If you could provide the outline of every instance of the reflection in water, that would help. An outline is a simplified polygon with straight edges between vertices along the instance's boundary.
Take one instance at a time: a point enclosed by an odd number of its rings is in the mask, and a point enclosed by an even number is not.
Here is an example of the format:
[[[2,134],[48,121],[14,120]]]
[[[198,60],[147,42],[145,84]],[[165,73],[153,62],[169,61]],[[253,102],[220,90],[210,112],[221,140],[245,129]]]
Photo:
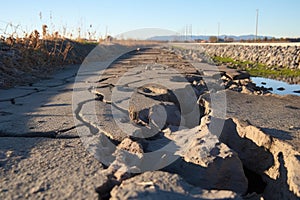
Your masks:
[[[257,77],[251,77],[251,80],[258,86],[263,86],[267,88],[273,88],[273,91],[270,92],[281,95],[291,94],[300,96],[300,93],[293,92],[296,91],[300,91],[300,85],[298,84],[289,84],[285,82],[271,79],[267,78]]]

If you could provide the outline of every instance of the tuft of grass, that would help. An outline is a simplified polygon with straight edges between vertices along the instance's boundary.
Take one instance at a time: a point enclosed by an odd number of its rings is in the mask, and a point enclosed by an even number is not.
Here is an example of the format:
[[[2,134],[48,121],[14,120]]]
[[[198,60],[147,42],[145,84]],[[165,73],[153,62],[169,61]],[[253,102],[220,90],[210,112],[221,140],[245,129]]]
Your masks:
[[[224,63],[233,65],[229,67],[233,68],[237,68],[237,66],[246,67],[250,65],[253,65],[254,63],[249,61],[245,61],[233,60],[235,59],[228,57],[224,57],[216,56],[214,57],[213,58],[214,62],[219,63]]]
[[[234,60],[234,59],[228,57],[224,57],[217,56],[213,57],[213,60],[218,63],[233,63],[234,64],[239,62]]]
[[[278,77],[296,77],[300,76],[300,70],[295,69],[283,68],[272,69],[265,67],[267,66],[262,65],[258,65],[251,68],[246,68],[246,71],[252,76],[269,77],[277,78]]]
[[[251,76],[256,76],[270,78],[270,77],[274,78],[281,77],[296,77],[300,76],[300,70],[298,69],[291,69],[286,67],[280,68],[276,66],[270,67],[264,64],[260,63],[256,63],[249,61],[244,61],[234,60],[233,58],[217,56],[213,57],[214,62],[221,64],[229,64],[229,66],[228,67],[240,70],[244,70],[248,72]]]

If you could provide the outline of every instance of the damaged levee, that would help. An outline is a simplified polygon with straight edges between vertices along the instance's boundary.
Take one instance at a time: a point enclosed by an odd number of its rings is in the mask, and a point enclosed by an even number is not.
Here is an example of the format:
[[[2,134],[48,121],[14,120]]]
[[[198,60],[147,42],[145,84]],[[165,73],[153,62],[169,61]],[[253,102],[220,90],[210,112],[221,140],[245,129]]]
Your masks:
[[[250,170],[260,175],[266,184],[266,187],[262,194],[267,199],[296,199],[300,196],[299,179],[299,172],[300,162],[297,158],[298,152],[294,150],[289,144],[272,137],[263,132],[260,128],[255,127],[245,122],[243,122],[235,118],[230,118],[225,121],[224,128],[220,137],[220,141],[224,143],[237,152],[245,167]]]
[[[135,89],[130,84],[138,83],[132,78],[132,82],[121,86],[117,84],[114,74],[119,73],[119,69],[114,72],[113,67],[107,72],[109,78],[101,82],[101,86],[92,91],[97,96],[101,96],[99,103],[98,118],[104,133],[111,139],[117,142],[117,147],[113,154],[115,159],[104,172],[107,178],[96,190],[99,194],[99,198],[106,199],[113,198],[124,190],[123,182],[130,182],[139,177],[145,175],[144,171],[161,170],[163,174],[170,172],[180,175],[185,183],[190,185],[196,194],[206,193],[201,198],[208,197],[208,193],[215,193],[214,189],[221,193],[225,190],[232,191],[230,199],[238,199],[241,194],[245,194],[247,190],[247,180],[244,173],[242,164],[237,155],[224,144],[219,142],[217,136],[211,134],[208,128],[208,119],[207,117],[199,127],[201,117],[205,115],[205,107],[197,103],[199,96],[208,90],[200,72],[188,71],[186,62],[181,70],[186,73],[187,78],[183,79],[176,74],[166,80],[171,80],[175,88],[168,89],[158,84],[145,84]],[[114,131],[116,126],[107,125],[103,122],[111,118],[113,113],[107,111],[108,105],[123,111],[128,116],[121,121],[140,127],[142,131],[140,135],[133,135],[129,136],[119,130]],[[162,60],[168,56],[172,56],[172,66],[180,69],[182,61],[174,54],[168,54],[169,50],[149,49],[142,53],[154,51],[158,52],[150,55],[163,55],[157,60]],[[128,110],[124,110],[122,102],[128,100],[124,97],[118,100],[119,105],[114,105],[116,101],[111,101],[113,89],[124,92],[131,92]],[[155,70],[163,74],[170,71],[164,67],[156,66],[152,69],[146,66],[145,70]],[[161,195],[165,189],[160,188],[156,195]],[[159,180],[168,185],[168,180]],[[106,87],[105,84],[113,85],[113,87]],[[136,57],[133,62],[139,62]],[[156,152],[155,157],[150,153]],[[157,188],[161,186],[154,183]],[[188,80],[188,84],[182,81]],[[112,188],[114,192],[110,194]],[[154,130],[155,134],[151,135]],[[165,163],[172,163],[171,165]]]
[[[128,110],[121,104],[117,108],[127,115],[127,119],[122,119],[124,123],[131,123],[145,130],[141,135],[133,135],[129,136],[112,126],[105,124],[100,124],[106,131],[104,133],[118,145],[114,153],[116,160],[106,171],[108,180],[98,187],[99,197],[116,199],[119,193],[126,193],[127,187],[131,187],[131,197],[136,197],[144,193],[134,186],[134,181],[142,178],[149,187],[158,187],[158,192],[162,189],[160,185],[153,182],[148,174],[143,172],[139,167],[149,165],[149,157],[143,155],[155,151],[171,143],[173,147],[165,151],[160,152],[156,166],[165,166],[161,170],[165,173],[174,173],[180,175],[183,181],[201,193],[200,191],[216,189],[221,190],[230,190],[239,195],[234,198],[240,197],[251,198],[254,194],[248,194],[254,192],[256,198],[263,197],[267,199],[297,199],[299,195],[299,153],[286,142],[266,134],[262,129],[233,117],[218,119],[218,111],[211,109],[212,98],[219,92],[207,88],[219,88],[223,85],[226,92],[230,90],[237,94],[245,93],[252,96],[263,95],[269,92],[262,88],[256,87],[246,75],[237,77],[235,73],[229,75],[223,71],[217,76],[208,77],[215,81],[206,85],[202,79],[203,74],[189,71],[187,80],[194,90],[188,92],[183,84],[177,90],[179,96],[189,97],[192,92],[197,98],[195,102],[187,98],[179,102],[175,91],[166,89],[158,84],[146,85],[136,88],[129,85],[117,86],[116,75],[121,71],[110,69],[108,76],[94,92],[98,97],[99,102],[98,113],[101,119],[105,120],[112,119],[112,114],[100,110],[114,104],[111,100],[111,94],[114,89],[124,92],[132,92]],[[180,67],[182,56],[178,56],[178,49],[164,49],[162,54],[159,49],[148,49],[144,52],[140,50],[139,57],[150,51],[158,51],[150,54],[162,61],[164,59],[158,55],[171,56],[173,60],[172,67]],[[159,162],[164,160],[165,154],[171,156],[167,159],[172,160],[172,156],[177,156],[177,160],[166,166]],[[220,131],[214,124],[224,124],[219,140],[215,131]],[[125,56],[121,59],[129,59],[121,63],[124,71],[125,62],[130,66],[130,58]],[[124,148],[129,154],[123,152],[124,145],[128,147],[134,147],[134,149]],[[156,69],[164,73],[165,68],[160,68],[156,65]],[[157,134],[139,138],[151,134],[151,130],[155,130]],[[139,64],[136,56],[133,64]],[[179,79],[174,77],[172,81],[176,80],[178,85]],[[186,70],[187,64],[185,63],[182,69]],[[130,100],[123,98],[120,102]],[[125,159],[129,161],[129,165],[126,165]],[[182,112],[182,108],[186,108],[186,112]],[[155,162],[154,158],[150,158],[151,162]],[[180,59],[176,64],[175,59]],[[132,84],[138,83],[133,80]],[[197,108],[199,112],[194,112]],[[164,180],[168,186],[168,181]],[[248,104],[252,103],[249,99]]]

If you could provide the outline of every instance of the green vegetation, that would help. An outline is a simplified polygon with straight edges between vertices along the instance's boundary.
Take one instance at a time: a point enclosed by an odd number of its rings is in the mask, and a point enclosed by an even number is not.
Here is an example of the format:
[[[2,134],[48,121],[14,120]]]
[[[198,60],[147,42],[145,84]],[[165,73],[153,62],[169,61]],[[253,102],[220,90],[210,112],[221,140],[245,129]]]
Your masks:
[[[280,68],[275,66],[271,67],[268,67],[267,65],[260,63],[256,63],[249,61],[240,61],[227,57],[222,57],[217,56],[213,57],[214,62],[223,64],[227,64],[231,65],[228,67],[243,70],[244,70],[248,72],[251,76],[268,77],[274,77],[272,78],[281,77],[295,77],[300,76],[300,70],[298,69]]]
[[[300,70],[296,70],[285,68],[280,68],[275,70],[275,69],[266,68],[266,66],[261,64],[258,64],[258,65],[251,68],[246,68],[246,71],[252,76],[270,77],[275,77],[273,78],[280,77],[295,77],[300,76]]]

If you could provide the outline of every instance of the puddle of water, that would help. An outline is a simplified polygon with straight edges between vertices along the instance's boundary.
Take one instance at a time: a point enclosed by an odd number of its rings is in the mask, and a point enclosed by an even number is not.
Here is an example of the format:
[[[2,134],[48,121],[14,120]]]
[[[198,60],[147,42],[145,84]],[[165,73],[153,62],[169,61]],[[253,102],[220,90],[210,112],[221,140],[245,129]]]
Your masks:
[[[300,96],[300,93],[293,92],[296,91],[300,91],[300,85],[298,84],[289,84],[285,82],[271,79],[259,77],[251,77],[251,80],[258,86],[263,86],[267,88],[268,88],[272,87],[273,89],[272,93],[282,95],[291,94]],[[284,88],[284,90],[278,90],[278,88]],[[266,84],[261,84],[264,83]]]

